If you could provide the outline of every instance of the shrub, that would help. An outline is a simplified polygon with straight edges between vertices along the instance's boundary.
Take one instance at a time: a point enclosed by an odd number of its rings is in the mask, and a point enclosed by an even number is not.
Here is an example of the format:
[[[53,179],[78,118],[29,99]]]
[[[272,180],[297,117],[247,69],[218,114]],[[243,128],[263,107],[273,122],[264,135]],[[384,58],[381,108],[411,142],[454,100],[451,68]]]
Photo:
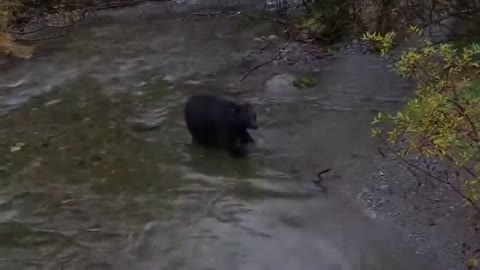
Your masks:
[[[0,50],[7,54],[10,54],[22,58],[31,58],[33,51],[33,47],[28,46],[20,44],[17,42],[15,35],[11,34],[8,30],[10,26],[13,22],[16,16],[24,11],[26,7],[20,0],[10,0],[0,4]]]
[[[437,177],[428,172],[431,176],[453,188],[471,206],[480,214],[480,132],[480,82],[478,74],[480,73],[480,45],[475,42],[461,48],[455,48],[452,44],[446,43],[434,45],[428,39],[422,38],[422,44],[419,48],[413,48],[403,52],[399,61],[395,65],[395,69],[403,76],[417,79],[418,83],[415,95],[406,105],[403,109],[395,114],[387,114],[381,113],[374,119],[373,124],[377,124],[388,121],[394,124],[393,130],[386,131],[376,126],[373,130],[373,135],[385,138],[389,142],[397,145],[396,154],[400,157],[405,157],[407,153],[414,153],[430,162],[442,161],[444,165],[449,166],[462,181],[462,187],[458,188],[448,180]],[[365,40],[374,41],[384,53],[391,48],[390,35],[383,36],[376,34],[364,35]],[[410,31],[421,37],[423,32],[416,27],[411,27]]]

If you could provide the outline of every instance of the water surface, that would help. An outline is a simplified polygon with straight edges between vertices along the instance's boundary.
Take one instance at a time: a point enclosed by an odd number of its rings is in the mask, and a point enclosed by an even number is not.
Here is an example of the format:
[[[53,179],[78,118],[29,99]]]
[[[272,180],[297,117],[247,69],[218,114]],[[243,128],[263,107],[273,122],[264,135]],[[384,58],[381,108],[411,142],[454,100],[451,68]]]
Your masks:
[[[0,269],[323,269],[327,270],[432,269],[427,259],[417,256],[414,249],[388,224],[373,218],[346,192],[359,186],[370,174],[372,157],[376,152],[369,125],[376,110],[390,110],[399,106],[410,88],[394,74],[387,71],[379,59],[370,55],[340,56],[315,62],[312,66],[288,65],[279,61],[255,71],[244,81],[239,81],[248,69],[272,57],[286,41],[281,38],[261,54],[254,54],[259,46],[254,37],[278,34],[278,29],[267,21],[250,21],[245,17],[228,15],[160,23],[183,16],[158,11],[160,5],[145,5],[89,18],[66,38],[44,43],[37,58],[6,69],[0,79],[0,109],[3,115],[0,121]],[[231,159],[226,153],[192,146],[182,118],[182,107],[187,97],[195,93],[217,93],[251,101],[258,109],[260,129],[251,133],[257,143],[247,160]],[[315,88],[298,90],[289,85],[288,78],[308,70],[320,81]],[[333,168],[327,177],[328,194],[323,193],[312,182],[317,171],[328,167]],[[145,11],[152,23],[147,22],[140,11]]]

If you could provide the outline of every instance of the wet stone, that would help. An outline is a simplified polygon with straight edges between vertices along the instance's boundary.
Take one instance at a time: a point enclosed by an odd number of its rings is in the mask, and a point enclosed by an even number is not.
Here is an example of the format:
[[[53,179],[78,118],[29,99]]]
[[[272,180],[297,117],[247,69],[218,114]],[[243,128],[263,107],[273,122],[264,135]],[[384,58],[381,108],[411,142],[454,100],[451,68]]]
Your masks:
[[[132,130],[133,130],[137,132],[146,132],[153,131],[161,127],[161,121],[157,121],[159,122],[132,122],[131,125]]]

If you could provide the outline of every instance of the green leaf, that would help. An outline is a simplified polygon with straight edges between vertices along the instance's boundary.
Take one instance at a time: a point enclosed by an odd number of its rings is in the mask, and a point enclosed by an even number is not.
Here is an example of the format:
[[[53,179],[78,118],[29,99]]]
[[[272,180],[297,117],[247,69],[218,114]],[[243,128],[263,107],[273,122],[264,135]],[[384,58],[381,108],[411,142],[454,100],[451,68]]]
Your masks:
[[[311,88],[317,85],[318,84],[318,80],[315,79],[315,78],[307,76],[298,76],[292,83],[292,85],[300,89]]]

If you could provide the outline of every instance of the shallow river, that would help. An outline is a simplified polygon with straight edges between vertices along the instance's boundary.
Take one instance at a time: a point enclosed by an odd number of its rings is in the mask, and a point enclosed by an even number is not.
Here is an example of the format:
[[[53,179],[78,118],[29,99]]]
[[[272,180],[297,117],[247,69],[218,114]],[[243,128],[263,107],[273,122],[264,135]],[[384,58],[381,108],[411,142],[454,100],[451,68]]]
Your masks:
[[[372,159],[376,152],[369,125],[376,110],[390,110],[398,107],[410,91],[409,85],[387,70],[382,60],[370,55],[340,55],[306,64],[290,65],[278,60],[253,72],[243,81],[239,81],[248,69],[274,56],[286,41],[280,39],[260,54],[256,48],[260,46],[256,37],[277,34],[277,29],[267,22],[251,21],[240,15],[201,16],[170,22],[183,16],[163,12],[160,4],[151,4],[102,14],[87,20],[65,38],[45,42],[33,60],[3,66],[0,87],[0,269],[285,269],[360,270],[433,269],[428,260],[418,255],[404,236],[363,208],[352,194],[371,173]],[[187,97],[194,93],[216,93],[234,96],[254,103],[258,111],[260,128],[251,134],[257,142],[247,159],[233,160],[225,153],[192,146],[182,116],[182,107]],[[289,82],[293,75],[306,72],[319,80],[319,84],[312,89],[295,89]],[[322,192],[312,182],[317,171],[329,167],[333,170],[325,176],[328,193]]]

